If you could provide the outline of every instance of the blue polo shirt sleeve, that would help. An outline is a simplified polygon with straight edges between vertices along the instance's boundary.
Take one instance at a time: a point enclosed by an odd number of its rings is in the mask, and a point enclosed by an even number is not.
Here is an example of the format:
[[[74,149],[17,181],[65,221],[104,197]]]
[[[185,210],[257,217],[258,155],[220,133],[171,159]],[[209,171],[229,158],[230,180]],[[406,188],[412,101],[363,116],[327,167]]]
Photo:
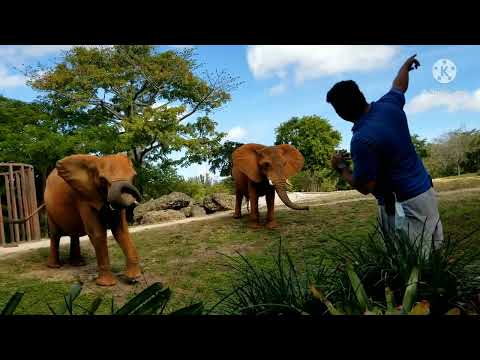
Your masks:
[[[374,150],[373,145],[370,141],[360,138],[353,138],[351,144],[351,154],[354,167],[353,172],[353,178],[355,182],[363,184],[377,179],[379,168],[378,156]]]
[[[392,87],[392,89],[386,94],[377,101],[380,102],[386,102],[394,104],[399,107],[403,109],[403,108],[405,104],[405,98],[404,93],[400,90],[394,87]]]

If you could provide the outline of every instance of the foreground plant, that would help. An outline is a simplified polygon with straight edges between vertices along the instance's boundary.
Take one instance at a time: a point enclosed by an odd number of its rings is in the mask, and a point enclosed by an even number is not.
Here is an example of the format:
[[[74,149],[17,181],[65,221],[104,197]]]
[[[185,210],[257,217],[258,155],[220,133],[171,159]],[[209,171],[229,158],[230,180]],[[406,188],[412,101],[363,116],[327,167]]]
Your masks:
[[[419,302],[415,302],[417,295],[417,286],[419,282],[419,272],[418,268],[414,268],[410,275],[408,283],[404,292],[403,300],[401,305],[396,306],[392,290],[389,287],[385,288],[385,300],[384,304],[375,303],[367,295],[362,283],[353,268],[352,264],[348,263],[346,267],[346,272],[350,280],[357,301],[357,305],[363,315],[430,315],[430,304],[426,299]],[[334,306],[323,293],[321,289],[312,284],[310,290],[313,297],[324,303],[331,315],[352,315],[351,308],[342,309],[338,306]],[[445,315],[460,315],[460,310],[457,308],[452,308]]]
[[[393,290],[394,296],[398,300],[404,296],[405,289],[404,284],[408,283],[413,269],[417,269],[420,275],[417,291],[419,298],[427,299],[431,305],[432,314],[444,314],[453,307],[457,307],[465,313],[478,313],[478,305],[474,300],[480,292],[480,250],[474,242],[471,235],[478,234],[478,229],[461,239],[454,239],[448,235],[444,241],[442,247],[436,250],[432,248],[427,254],[424,250],[424,242],[427,241],[422,234],[412,241],[405,233],[383,233],[378,225],[374,232],[364,240],[360,240],[353,243],[342,240],[335,239],[339,246],[334,249],[327,250],[328,256],[337,263],[343,264],[350,262],[355,266],[356,272],[362,281],[364,287],[374,300],[382,302],[387,287]],[[335,295],[337,301],[343,300],[348,303],[354,300],[354,294],[349,285],[350,280],[347,272],[342,272],[340,276],[341,285]]]
[[[151,285],[138,294],[118,309],[115,309],[115,305],[112,297],[110,309],[110,315],[180,315],[184,316],[189,315],[200,315],[204,313],[203,303],[196,303],[186,307],[181,308],[167,314],[164,313],[166,306],[170,300],[172,294],[169,288],[164,287],[161,283],[156,282]],[[94,299],[88,308],[75,303],[82,290],[82,285],[78,283],[72,285],[68,293],[63,296],[63,302],[55,308],[48,304],[47,305],[53,315],[76,315],[74,310],[80,308],[84,313],[79,315],[95,315],[104,299],[101,296]],[[21,301],[23,293],[16,292],[12,297],[2,311],[0,315],[13,315]]]

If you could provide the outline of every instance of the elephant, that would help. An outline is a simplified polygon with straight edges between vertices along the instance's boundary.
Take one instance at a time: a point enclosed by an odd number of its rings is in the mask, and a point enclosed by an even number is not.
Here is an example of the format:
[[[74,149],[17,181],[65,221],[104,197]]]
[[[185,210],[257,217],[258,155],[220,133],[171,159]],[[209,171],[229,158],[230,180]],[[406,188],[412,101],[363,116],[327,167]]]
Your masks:
[[[241,217],[241,206],[243,198],[250,202],[250,226],[254,228],[260,228],[260,221],[258,207],[258,198],[261,196],[266,196],[267,208],[267,228],[272,229],[278,227],[274,217],[274,206],[275,192],[277,193],[284,204],[293,209],[298,210],[309,210],[308,206],[300,206],[292,202],[289,198],[286,191],[286,183],[288,183],[288,178],[299,172],[302,168],[304,164],[304,157],[294,146],[287,144],[272,146],[267,146],[250,143],[238,147],[232,154],[232,175],[234,179],[236,198],[234,217],[237,219]]]
[[[124,154],[117,154],[100,157],[92,155],[77,154],[66,157],[56,162],[56,167],[48,176],[44,194],[50,239],[50,253],[48,258],[47,267],[58,268],[62,266],[59,256],[59,243],[61,236],[70,236],[70,263],[74,266],[80,266],[85,264],[80,251],[79,237],[88,235],[94,248],[97,262],[98,276],[95,283],[101,286],[112,286],[116,284],[116,280],[111,271],[107,243],[107,228],[111,228],[112,234],[120,246],[126,258],[125,276],[132,281],[141,275],[138,253],[129,233],[128,225],[126,217],[126,210],[136,206],[141,198],[139,191],[133,184],[136,173],[130,159]]]

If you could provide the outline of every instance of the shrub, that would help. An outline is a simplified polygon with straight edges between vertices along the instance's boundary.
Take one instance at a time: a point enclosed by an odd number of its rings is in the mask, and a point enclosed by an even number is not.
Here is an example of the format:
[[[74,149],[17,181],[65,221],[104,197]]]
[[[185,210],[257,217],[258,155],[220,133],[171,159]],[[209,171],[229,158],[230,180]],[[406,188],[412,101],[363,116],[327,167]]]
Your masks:
[[[171,293],[170,289],[157,282],[152,284],[134,297],[118,309],[116,309],[113,299],[111,300],[110,315],[166,315],[164,311],[171,297]],[[79,315],[95,315],[103,300],[102,296],[94,299],[88,308],[75,304],[75,302],[82,290],[82,285],[79,283],[72,285],[69,292],[63,296],[63,302],[54,309],[49,303],[47,305],[53,315],[74,315],[76,310],[84,311]],[[171,312],[168,315],[200,315],[204,313],[203,303],[196,303]],[[1,315],[14,315],[15,310],[22,300],[24,293],[16,292],[10,299],[1,312]]]
[[[467,312],[474,306],[474,299],[480,292],[480,250],[471,240],[471,235],[478,232],[479,228],[463,239],[455,239],[447,235],[443,245],[439,250],[432,249],[427,254],[423,249],[424,238],[423,234],[412,241],[408,239],[407,234],[401,232],[393,233],[383,233],[378,225],[374,232],[369,235],[365,240],[352,243],[334,238],[339,246],[326,251],[330,258],[340,264],[344,264],[351,261],[355,266],[367,292],[378,302],[384,297],[386,287],[391,288],[398,302],[404,295],[404,284],[407,283],[413,269],[418,267],[420,275],[420,282],[418,288],[418,297],[428,300],[432,307],[432,314],[442,314],[448,311],[453,307],[458,307]],[[339,301],[352,302],[354,295],[347,286],[349,279],[345,272],[340,277],[341,286],[334,296]]]

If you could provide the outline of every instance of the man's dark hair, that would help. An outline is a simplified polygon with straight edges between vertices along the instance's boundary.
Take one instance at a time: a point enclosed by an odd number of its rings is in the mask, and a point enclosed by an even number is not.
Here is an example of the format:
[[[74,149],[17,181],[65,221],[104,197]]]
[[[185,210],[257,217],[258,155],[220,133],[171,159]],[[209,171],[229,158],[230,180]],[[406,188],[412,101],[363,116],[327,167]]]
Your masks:
[[[331,103],[338,115],[344,119],[353,122],[359,119],[364,112],[366,107],[368,104],[363,94],[356,83],[351,80],[343,81],[337,83],[331,88],[327,94],[327,102]]]

